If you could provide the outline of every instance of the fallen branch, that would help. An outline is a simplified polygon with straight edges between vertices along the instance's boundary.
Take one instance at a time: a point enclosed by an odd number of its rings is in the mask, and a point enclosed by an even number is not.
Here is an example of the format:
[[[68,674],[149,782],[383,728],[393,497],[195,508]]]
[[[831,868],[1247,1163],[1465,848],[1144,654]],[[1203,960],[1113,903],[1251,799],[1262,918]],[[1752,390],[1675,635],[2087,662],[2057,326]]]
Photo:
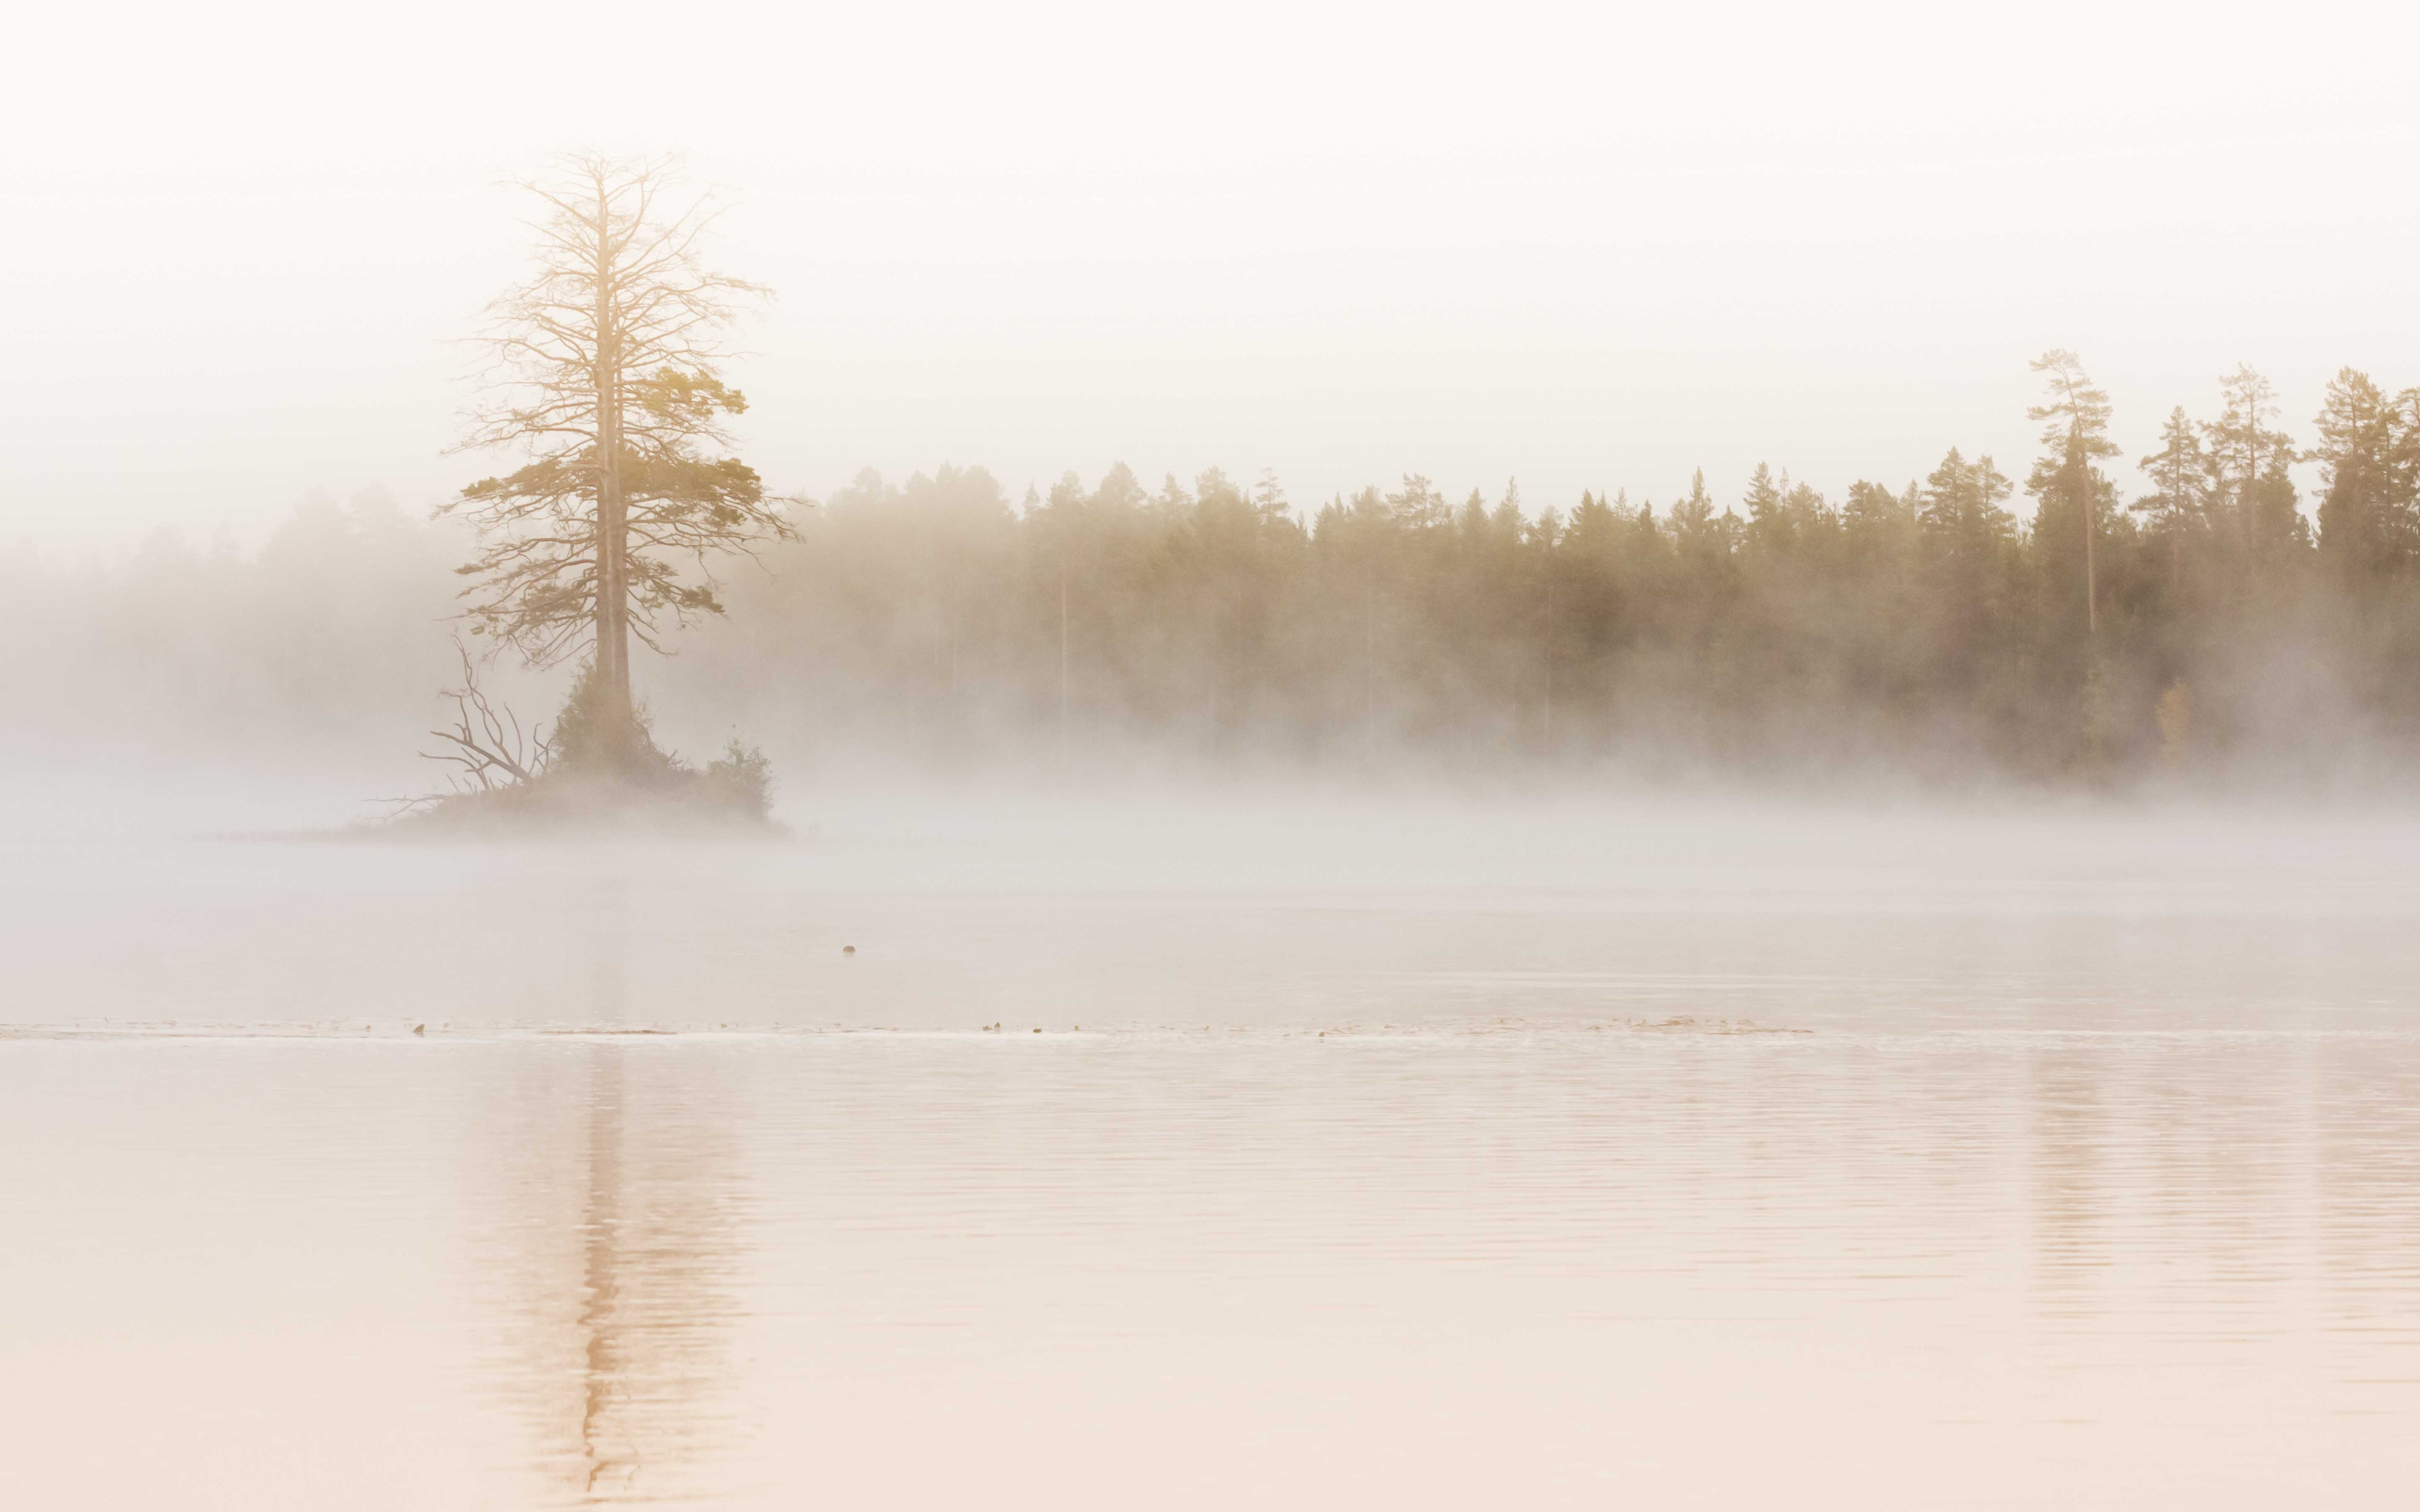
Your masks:
[[[453,729],[434,729],[428,733],[444,743],[443,748],[418,752],[422,758],[454,766],[448,778],[457,792],[486,791],[532,782],[546,770],[553,752],[542,726],[525,732],[509,704],[497,709],[478,684],[475,660],[458,636],[455,642],[462,668],[462,686],[442,691],[456,705],[457,720]],[[417,804],[434,801],[433,797],[414,800]]]

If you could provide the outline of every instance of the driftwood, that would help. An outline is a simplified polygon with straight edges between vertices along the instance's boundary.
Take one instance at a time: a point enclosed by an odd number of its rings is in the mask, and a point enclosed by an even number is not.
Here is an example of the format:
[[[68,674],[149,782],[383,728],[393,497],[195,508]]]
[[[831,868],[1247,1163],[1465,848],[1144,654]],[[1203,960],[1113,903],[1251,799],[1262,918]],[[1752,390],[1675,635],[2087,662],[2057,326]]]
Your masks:
[[[438,749],[419,752],[424,759],[452,766],[447,778],[457,793],[482,792],[531,782],[545,771],[554,753],[542,725],[525,731],[510,705],[496,706],[479,686],[476,660],[458,638],[456,645],[462,668],[463,684],[442,694],[453,702],[457,717],[453,729],[437,728],[428,733],[444,744]],[[435,795],[417,802],[435,801]]]
[[[644,763],[601,762],[584,743],[595,732],[581,717],[594,704],[592,681],[585,678],[554,724],[524,726],[511,707],[493,699],[480,684],[480,660],[457,638],[462,682],[440,694],[453,703],[453,725],[428,732],[440,745],[418,755],[445,768],[449,790],[380,801],[391,808],[387,822],[433,821],[458,826],[516,826],[522,830],[639,822],[779,832],[769,820],[770,771],[763,755],[734,741],[724,756],[701,770],[653,747],[643,716],[628,726],[644,745]]]

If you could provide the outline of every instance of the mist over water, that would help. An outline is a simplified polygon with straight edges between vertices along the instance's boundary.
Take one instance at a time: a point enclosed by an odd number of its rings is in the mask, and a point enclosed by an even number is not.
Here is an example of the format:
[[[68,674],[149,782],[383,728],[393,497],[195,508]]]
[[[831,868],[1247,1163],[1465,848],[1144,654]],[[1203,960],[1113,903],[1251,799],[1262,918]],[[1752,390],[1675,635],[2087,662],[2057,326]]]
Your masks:
[[[89,836],[11,847],[0,1139],[10,1149],[8,1294],[0,1405],[23,1431],[0,1484],[23,1504],[788,1506],[802,1491],[888,1505],[1517,1504],[2140,1505],[2147,1486],[2203,1506],[2390,1505],[2413,1473],[2420,1352],[2420,1039],[2407,1020],[2420,916],[2412,814],[2031,804],[1934,808],[1662,796],[1489,798],[1237,790],[1040,795],[954,790],[793,800],[785,841],[453,845]]]
[[[2404,1508],[2420,1471],[2420,306],[2410,298],[2420,7],[1608,7],[915,5],[698,14],[618,4],[347,11],[256,2],[12,16],[0,502],[0,1509],[785,1508]]]
[[[19,978],[8,1023],[91,1029],[99,1019],[301,1033],[441,1023],[485,1035],[571,1028],[965,1029],[1005,1019],[1047,1028],[1218,1025],[1287,1031],[1487,1018],[1500,980],[1517,984],[1519,1014],[1635,1007],[1641,1012],[1903,1016],[1931,1027],[1994,1026],[2012,1004],[2043,1012],[2071,993],[2102,1010],[2180,1014],[2198,1028],[2281,1001],[2330,1015],[2392,1012],[2411,954],[2399,933],[2420,893],[2406,859],[2420,815],[2391,810],[2149,808],[2111,803],[1813,804],[1709,795],[1466,797],[1206,788],[1071,793],[905,789],[793,803],[791,838],[728,845],[625,841],[436,845],[364,839],[79,837],[22,841],[10,870]]]

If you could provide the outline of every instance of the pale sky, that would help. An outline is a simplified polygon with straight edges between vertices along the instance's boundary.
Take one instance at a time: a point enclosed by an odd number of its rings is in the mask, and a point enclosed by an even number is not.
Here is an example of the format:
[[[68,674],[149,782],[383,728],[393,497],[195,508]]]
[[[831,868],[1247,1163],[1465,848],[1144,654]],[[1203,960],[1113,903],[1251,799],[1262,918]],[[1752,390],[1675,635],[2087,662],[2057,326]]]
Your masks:
[[[2217,376],[2246,361],[2275,380],[2299,436],[2338,365],[2362,365],[2390,388],[2420,383],[2418,6],[1463,6],[1286,4],[1170,8],[1101,5],[698,8],[611,5],[54,7],[12,23],[0,270],[12,297],[0,408],[0,542],[129,543],[161,524],[255,540],[305,493],[381,484],[418,509],[496,466],[449,455],[464,354],[450,345],[521,267],[523,208],[504,183],[566,147],[679,152],[729,203],[712,260],[780,291],[731,374],[753,400],[740,450],[778,491],[825,492],[867,465],[897,476],[946,461],[988,465],[1011,490],[1125,459],[1145,475],[1275,467],[1297,503],[1419,471],[1456,495],[1517,475],[1532,507],[1614,486],[1665,503],[1699,466],[1727,501],[1762,459],[1835,495],[1860,475],[1903,484],[1954,443],[2024,473],[2033,354],[2071,346],[2116,397],[2119,440],[2138,455],[2171,405],[2214,413]]]

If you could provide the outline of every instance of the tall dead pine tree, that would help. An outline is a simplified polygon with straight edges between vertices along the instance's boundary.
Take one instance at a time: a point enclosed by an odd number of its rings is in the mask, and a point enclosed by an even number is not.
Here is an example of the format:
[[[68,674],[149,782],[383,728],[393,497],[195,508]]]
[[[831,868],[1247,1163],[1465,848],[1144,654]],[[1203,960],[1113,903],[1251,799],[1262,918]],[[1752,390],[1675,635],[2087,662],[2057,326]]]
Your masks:
[[[611,762],[644,749],[630,693],[630,642],[658,650],[664,626],[720,612],[711,558],[792,533],[785,517],[767,504],[758,474],[737,458],[711,455],[730,445],[724,420],[745,411],[745,397],[721,380],[722,337],[740,301],[766,294],[758,286],[703,269],[698,251],[713,214],[702,197],[676,208],[663,203],[675,179],[668,160],[620,162],[586,155],[566,161],[559,178],[524,185],[538,202],[535,275],[491,305],[481,401],[472,408],[459,450],[515,449],[529,458],[517,471],[473,483],[440,513],[458,513],[476,527],[482,550],[458,572],[473,580],[464,594],[473,626],[541,667],[583,655],[594,658],[582,710],[587,756]]]

